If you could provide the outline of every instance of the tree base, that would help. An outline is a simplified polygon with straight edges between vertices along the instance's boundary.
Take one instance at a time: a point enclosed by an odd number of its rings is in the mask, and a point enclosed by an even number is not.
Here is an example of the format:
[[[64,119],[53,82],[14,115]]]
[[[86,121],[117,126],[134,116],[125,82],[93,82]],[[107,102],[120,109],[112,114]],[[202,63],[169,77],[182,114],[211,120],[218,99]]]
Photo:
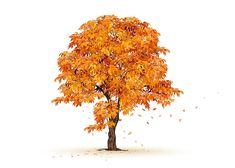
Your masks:
[[[98,151],[129,151],[127,150],[117,148],[114,150],[113,150],[106,148],[100,148],[102,149],[98,149]]]

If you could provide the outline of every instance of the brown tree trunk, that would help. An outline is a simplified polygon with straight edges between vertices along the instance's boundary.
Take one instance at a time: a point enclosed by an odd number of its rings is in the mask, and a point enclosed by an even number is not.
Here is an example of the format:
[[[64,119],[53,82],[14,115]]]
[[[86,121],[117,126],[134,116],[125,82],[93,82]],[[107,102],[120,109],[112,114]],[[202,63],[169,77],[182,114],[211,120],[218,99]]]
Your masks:
[[[115,118],[113,119],[109,119],[112,120],[115,124],[115,126],[109,128],[108,137],[108,141],[107,146],[108,144],[108,150],[118,150],[116,143],[116,134],[115,132],[117,124],[119,120],[119,116],[120,104],[120,100],[118,97],[118,112]]]
[[[115,131],[116,127],[111,127],[110,129],[109,127],[108,140],[108,150],[117,150],[116,141],[116,136]]]

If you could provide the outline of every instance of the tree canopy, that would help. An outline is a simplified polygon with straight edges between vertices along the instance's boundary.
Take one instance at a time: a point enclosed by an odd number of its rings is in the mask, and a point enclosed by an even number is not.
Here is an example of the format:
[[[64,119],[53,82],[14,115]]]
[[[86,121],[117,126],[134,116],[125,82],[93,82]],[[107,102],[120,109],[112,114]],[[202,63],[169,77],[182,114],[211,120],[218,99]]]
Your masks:
[[[183,93],[180,89],[172,87],[172,81],[166,79],[167,67],[166,61],[160,56],[166,54],[170,51],[167,48],[159,46],[159,38],[160,34],[154,29],[150,27],[149,23],[141,21],[134,17],[119,18],[113,15],[99,17],[95,20],[91,20],[81,26],[79,30],[70,36],[71,41],[68,47],[68,50],[63,52],[59,55],[58,62],[60,73],[55,80],[60,82],[59,90],[63,95],[52,100],[55,104],[72,102],[74,106],[80,106],[84,103],[91,103],[95,101],[94,111],[95,123],[87,127],[88,132],[95,130],[103,130],[106,126],[113,127],[116,125],[115,117],[121,113],[126,116],[138,105],[142,105],[149,110],[151,100],[164,107],[171,104],[174,100],[175,95],[178,96]]]

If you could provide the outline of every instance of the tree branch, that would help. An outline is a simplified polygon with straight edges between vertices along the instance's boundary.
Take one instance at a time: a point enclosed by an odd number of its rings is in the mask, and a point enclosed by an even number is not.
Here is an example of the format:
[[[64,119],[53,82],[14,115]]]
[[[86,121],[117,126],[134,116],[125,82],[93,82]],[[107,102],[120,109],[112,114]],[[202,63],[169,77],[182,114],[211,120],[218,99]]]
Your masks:
[[[116,116],[113,120],[114,124],[115,122],[115,127],[116,127],[119,120],[119,116],[120,108],[120,98],[118,96],[118,111]]]
[[[96,88],[102,92],[105,96],[108,101],[110,100],[110,97],[107,92],[104,92],[104,91],[100,86],[96,85]]]

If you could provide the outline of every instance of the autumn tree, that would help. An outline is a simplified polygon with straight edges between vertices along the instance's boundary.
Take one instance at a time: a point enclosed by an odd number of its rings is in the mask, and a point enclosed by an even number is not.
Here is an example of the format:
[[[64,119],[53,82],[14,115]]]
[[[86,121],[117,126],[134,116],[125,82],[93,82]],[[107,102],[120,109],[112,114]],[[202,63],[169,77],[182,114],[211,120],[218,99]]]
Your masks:
[[[55,80],[60,82],[59,90],[63,95],[52,100],[55,104],[72,102],[74,106],[80,106],[84,103],[96,103],[93,111],[95,123],[85,128],[89,133],[95,130],[100,131],[108,127],[109,130],[108,135],[107,150],[117,150],[115,130],[119,121],[119,114],[127,115],[139,105],[143,105],[146,109],[150,109],[150,101],[154,101],[164,107],[171,104],[174,100],[175,95],[179,96],[183,91],[172,87],[172,81],[166,79],[167,67],[166,61],[160,55],[165,55],[170,50],[159,46],[159,38],[160,34],[155,29],[151,28],[147,22],[143,22],[134,17],[119,18],[112,15],[98,17],[96,20],[91,20],[81,26],[79,30],[70,36],[71,41],[68,47],[68,50],[63,52],[59,55],[58,62],[60,73]]]

